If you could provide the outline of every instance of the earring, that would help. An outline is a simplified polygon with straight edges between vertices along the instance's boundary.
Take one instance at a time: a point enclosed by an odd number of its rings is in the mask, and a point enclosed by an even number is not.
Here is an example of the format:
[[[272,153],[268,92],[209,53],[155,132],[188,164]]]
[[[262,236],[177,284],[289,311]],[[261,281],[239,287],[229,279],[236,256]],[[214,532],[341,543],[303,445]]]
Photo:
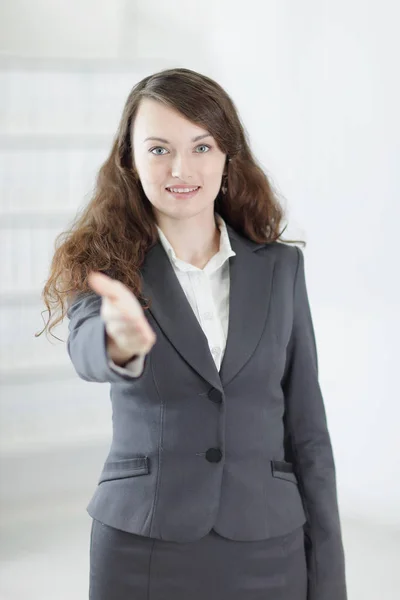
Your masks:
[[[227,195],[226,194],[228,190],[228,177],[226,172],[223,176],[221,191],[223,195]],[[227,156],[227,161],[228,163],[231,162],[231,157]]]

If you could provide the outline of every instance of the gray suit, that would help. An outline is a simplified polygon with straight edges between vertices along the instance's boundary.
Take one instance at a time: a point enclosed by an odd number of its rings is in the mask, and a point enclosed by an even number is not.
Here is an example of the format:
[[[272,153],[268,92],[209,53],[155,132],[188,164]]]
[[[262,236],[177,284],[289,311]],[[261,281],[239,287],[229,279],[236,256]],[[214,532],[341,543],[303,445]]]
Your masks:
[[[156,343],[146,360],[143,374],[137,379],[112,371],[107,360],[104,325],[99,315],[101,298],[94,294],[81,295],[69,308],[70,328],[68,351],[79,376],[87,381],[110,382],[113,413],[113,442],[95,493],[88,507],[89,515],[103,523],[124,531],[168,541],[185,542],[199,539],[213,529],[224,537],[240,541],[260,540],[286,534],[301,526],[305,526],[310,596],[311,600],[342,600],[346,599],[344,558],[337,501],[334,461],[318,377],[316,346],[305,281],[303,253],[299,248],[280,243],[256,244],[240,236],[228,225],[228,231],[235,257],[230,258],[230,312],[227,345],[220,372],[216,368],[205,336],[189,304],[160,242],[149,251],[142,269],[144,292],[151,302],[147,317],[157,336]]]

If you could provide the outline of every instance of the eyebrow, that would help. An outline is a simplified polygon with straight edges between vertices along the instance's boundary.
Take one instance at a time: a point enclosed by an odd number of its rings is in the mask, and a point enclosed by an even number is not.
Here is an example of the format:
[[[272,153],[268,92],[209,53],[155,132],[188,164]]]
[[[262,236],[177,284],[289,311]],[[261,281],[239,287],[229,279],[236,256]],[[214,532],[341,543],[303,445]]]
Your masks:
[[[149,140],[158,141],[169,144],[170,142],[167,140],[163,138],[157,137],[148,137],[143,141],[145,142]],[[210,133],[206,133],[199,136],[197,136],[194,138],[192,138],[192,142],[194,142],[198,141],[207,137],[211,137],[211,135]]]

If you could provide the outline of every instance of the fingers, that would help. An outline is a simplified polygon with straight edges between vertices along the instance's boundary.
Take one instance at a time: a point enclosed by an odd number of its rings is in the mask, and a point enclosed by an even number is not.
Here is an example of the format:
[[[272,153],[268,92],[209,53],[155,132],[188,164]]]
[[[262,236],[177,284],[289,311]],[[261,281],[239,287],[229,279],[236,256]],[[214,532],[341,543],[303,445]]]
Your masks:
[[[105,298],[121,311],[122,314],[129,318],[138,317],[144,313],[139,302],[135,296],[125,285],[118,281],[113,279],[103,273],[93,272],[88,275],[88,282],[91,288],[99,295]]]
[[[148,352],[155,343],[155,334],[147,323],[144,323],[145,327],[135,321],[127,321],[120,317],[112,318],[108,315],[105,319],[107,333],[115,342],[119,349],[125,350],[129,350],[130,354],[144,354]],[[107,300],[104,298],[103,302]]]
[[[145,353],[152,347],[152,339],[150,339],[148,335],[137,329],[134,324],[128,324],[124,322],[116,320],[111,320],[106,325],[107,333],[116,343],[120,349],[126,349],[130,351],[130,353]]]
[[[118,293],[115,285],[115,280],[104,274],[99,272],[91,272],[88,276],[88,281],[89,285],[98,295],[108,297],[112,302],[118,298]]]
[[[101,316],[107,323],[116,322],[124,327],[133,326],[139,331],[146,332],[147,328],[147,321],[143,314],[123,314],[117,304],[111,302],[108,297],[102,297]]]
[[[110,337],[114,340],[118,347],[141,353],[149,351],[154,344],[156,337],[154,332],[147,320],[143,310],[139,302],[133,293],[122,283],[98,272],[91,272],[88,278],[88,282],[90,286],[96,293],[102,297],[101,315],[106,325],[106,330]]]

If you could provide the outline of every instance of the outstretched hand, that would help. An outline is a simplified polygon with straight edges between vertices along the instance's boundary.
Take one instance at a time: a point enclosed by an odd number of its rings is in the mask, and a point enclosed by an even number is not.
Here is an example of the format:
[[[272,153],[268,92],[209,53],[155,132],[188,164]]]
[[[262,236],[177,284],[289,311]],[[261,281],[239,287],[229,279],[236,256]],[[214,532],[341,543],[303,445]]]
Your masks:
[[[99,272],[91,272],[88,278],[89,285],[96,293],[102,297],[101,316],[105,323],[107,335],[111,338],[110,349],[120,361],[127,360],[132,356],[148,353],[156,341],[155,333],[149,324],[138,300],[128,287],[121,282]]]

